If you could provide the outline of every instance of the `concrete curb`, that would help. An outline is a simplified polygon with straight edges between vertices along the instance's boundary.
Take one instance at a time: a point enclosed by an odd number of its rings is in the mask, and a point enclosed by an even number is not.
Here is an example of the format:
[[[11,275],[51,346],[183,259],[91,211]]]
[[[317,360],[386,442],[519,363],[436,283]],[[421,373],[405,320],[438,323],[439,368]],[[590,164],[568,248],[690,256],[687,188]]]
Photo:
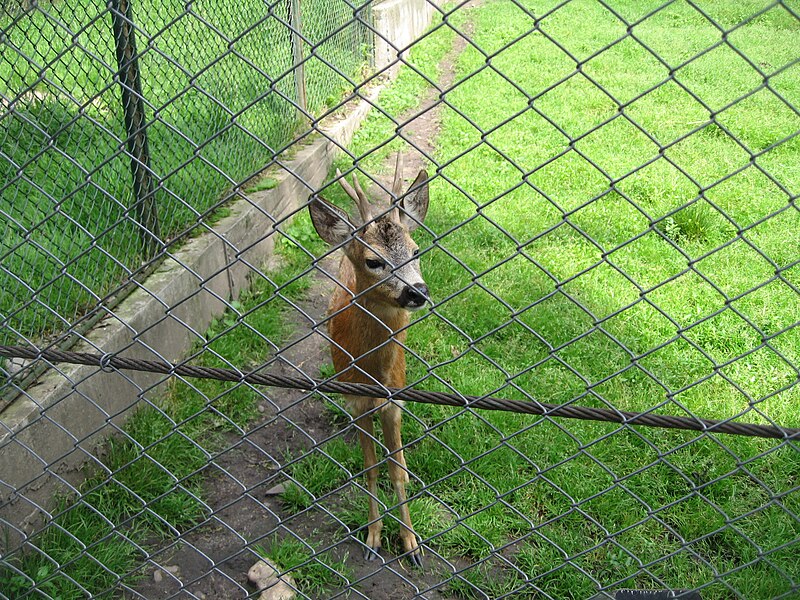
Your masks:
[[[349,143],[381,89],[376,86],[351,108],[345,118],[319,129],[324,135],[298,151],[294,159],[273,176],[279,183],[272,189],[252,194],[248,199],[233,202],[231,214],[220,221],[213,230],[191,240],[168,258],[144,283],[86,335],[75,351],[121,353],[132,358],[180,361],[209,326],[248,285],[249,274],[263,266],[273,254],[275,230],[307,201],[310,193],[323,185],[333,160]],[[0,414],[0,523],[9,529],[9,541],[25,537],[45,521],[55,492],[78,487],[84,476],[81,468],[88,463],[98,465],[97,447],[105,438],[119,430],[129,414],[150,396],[157,395],[164,376],[137,372],[97,374],[98,368],[72,365],[56,365]],[[398,50],[407,46],[426,29],[434,12],[429,6],[423,17],[404,22],[410,8],[426,0],[391,0],[382,11],[376,6],[376,22],[382,37],[392,41],[375,64],[392,77],[398,69],[386,66],[396,60]]]
[[[220,221],[213,230],[191,240],[168,258],[147,280],[86,335],[75,351],[121,354],[133,358],[180,361],[211,324],[248,285],[248,277],[272,258],[276,229],[306,202],[312,190],[320,189],[341,146],[346,146],[370,109],[369,99],[360,101],[347,117],[325,130],[324,136],[301,149],[286,168],[273,175],[279,183],[273,188],[232,203],[232,213]],[[3,427],[0,442],[3,457],[0,479],[0,521],[19,524],[24,531],[30,528],[49,505],[55,483],[77,486],[83,477],[79,470],[84,463],[96,461],[96,446],[123,424],[128,414],[150,395],[156,395],[164,376],[137,372],[97,374],[98,368],[75,365],[57,365],[0,414]],[[377,97],[378,87],[370,94]]]

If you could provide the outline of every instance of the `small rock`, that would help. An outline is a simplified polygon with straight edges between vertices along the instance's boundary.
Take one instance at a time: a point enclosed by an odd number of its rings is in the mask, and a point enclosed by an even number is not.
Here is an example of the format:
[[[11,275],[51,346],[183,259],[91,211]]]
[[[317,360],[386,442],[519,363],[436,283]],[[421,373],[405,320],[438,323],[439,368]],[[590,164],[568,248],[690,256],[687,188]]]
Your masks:
[[[198,600],[206,600],[206,595],[202,592],[198,592],[194,595],[196,596]]]
[[[259,404],[257,408],[257,410],[261,413],[267,412],[266,411],[266,406],[263,404]]]
[[[262,559],[251,567],[248,572],[248,578],[252,583],[256,585],[261,592],[258,600],[292,600],[296,594],[294,590],[296,586],[293,578],[289,575],[278,577],[280,570],[267,559]]]
[[[13,376],[21,372],[33,362],[32,360],[21,358],[10,358],[5,360],[5,364],[2,364],[2,359],[0,359],[0,367],[7,372],[9,376]]]
[[[283,494],[285,491],[285,485],[283,482],[272,487],[264,493],[269,496]]]
[[[164,578],[164,574],[165,572],[169,573],[174,576],[178,575],[180,568],[178,565],[172,565],[170,566],[163,566],[156,569],[153,574],[153,578],[156,583],[160,583]]]

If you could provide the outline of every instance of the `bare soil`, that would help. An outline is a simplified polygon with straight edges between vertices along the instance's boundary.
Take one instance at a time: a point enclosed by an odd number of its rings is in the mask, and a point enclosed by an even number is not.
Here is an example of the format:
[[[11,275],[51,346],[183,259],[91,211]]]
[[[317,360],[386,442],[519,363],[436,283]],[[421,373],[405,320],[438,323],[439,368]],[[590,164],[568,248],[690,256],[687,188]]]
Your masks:
[[[466,563],[459,559],[444,560],[428,548],[423,569],[414,569],[382,549],[383,563],[363,559],[363,544],[346,533],[330,508],[338,502],[335,496],[296,516],[284,508],[279,495],[267,492],[287,480],[282,469],[287,456],[299,456],[330,437],[341,434],[352,443],[356,443],[349,423],[334,424],[322,401],[301,390],[261,389],[263,417],[255,422],[245,436],[226,436],[224,450],[212,458],[204,484],[204,498],[211,515],[203,522],[152,552],[142,580],[126,596],[154,600],[160,598],[232,598],[258,597],[258,592],[247,580],[247,571],[258,559],[252,548],[256,545],[268,547],[275,534],[306,540],[322,548],[332,547],[332,556],[347,561],[352,585],[326,592],[324,598],[345,597],[378,600],[422,598],[433,600],[449,598],[446,587],[453,574]],[[276,371],[286,375],[317,375],[321,366],[330,362],[327,344],[323,336],[312,329],[324,318],[332,285],[330,277],[318,270],[312,287],[291,318],[297,328],[294,337],[282,348]],[[424,156],[432,156],[434,140],[439,131],[439,96],[453,84],[453,63],[467,42],[460,35],[440,66],[443,75],[437,89],[430,88],[420,107],[399,122],[406,122],[399,133],[416,150],[405,152],[405,174],[416,174],[424,165]],[[320,266],[331,275],[338,270],[334,258]],[[349,491],[366,497],[352,483]],[[384,170],[392,173],[393,164]],[[388,478],[384,468],[381,477]]]

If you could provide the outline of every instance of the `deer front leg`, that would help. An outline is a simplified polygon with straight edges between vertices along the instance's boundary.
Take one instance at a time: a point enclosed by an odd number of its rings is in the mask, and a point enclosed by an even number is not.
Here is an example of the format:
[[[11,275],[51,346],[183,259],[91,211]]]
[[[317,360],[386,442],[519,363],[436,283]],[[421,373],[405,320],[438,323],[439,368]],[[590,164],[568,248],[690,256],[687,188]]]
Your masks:
[[[388,452],[388,465],[390,478],[398,501],[398,508],[401,519],[400,535],[404,550],[414,566],[422,567],[421,551],[411,522],[410,513],[407,502],[405,485],[408,480],[408,474],[402,449],[401,430],[401,409],[397,404],[390,402],[383,407],[380,413],[385,442]]]
[[[379,551],[381,544],[382,521],[379,517],[378,502],[377,497],[378,489],[377,485],[378,471],[373,422],[373,413],[355,418],[358,431],[359,439],[364,459],[364,466],[367,479],[368,500],[369,504],[368,515],[368,526],[364,558],[369,561],[379,559]]]

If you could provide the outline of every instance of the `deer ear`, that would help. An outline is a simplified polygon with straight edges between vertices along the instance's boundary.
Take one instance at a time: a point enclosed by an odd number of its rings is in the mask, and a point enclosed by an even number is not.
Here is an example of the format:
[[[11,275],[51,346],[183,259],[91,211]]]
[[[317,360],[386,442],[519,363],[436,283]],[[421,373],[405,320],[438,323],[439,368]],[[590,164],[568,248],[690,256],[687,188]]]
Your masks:
[[[319,235],[324,241],[333,246],[338,246],[345,242],[351,235],[355,228],[350,221],[348,216],[345,212],[321,197],[314,197],[309,205],[309,210],[313,226]]]
[[[429,200],[428,177],[426,170],[421,170],[409,188],[406,195],[401,202],[400,218],[401,224],[405,226],[410,232],[415,230],[424,220],[428,210]]]

